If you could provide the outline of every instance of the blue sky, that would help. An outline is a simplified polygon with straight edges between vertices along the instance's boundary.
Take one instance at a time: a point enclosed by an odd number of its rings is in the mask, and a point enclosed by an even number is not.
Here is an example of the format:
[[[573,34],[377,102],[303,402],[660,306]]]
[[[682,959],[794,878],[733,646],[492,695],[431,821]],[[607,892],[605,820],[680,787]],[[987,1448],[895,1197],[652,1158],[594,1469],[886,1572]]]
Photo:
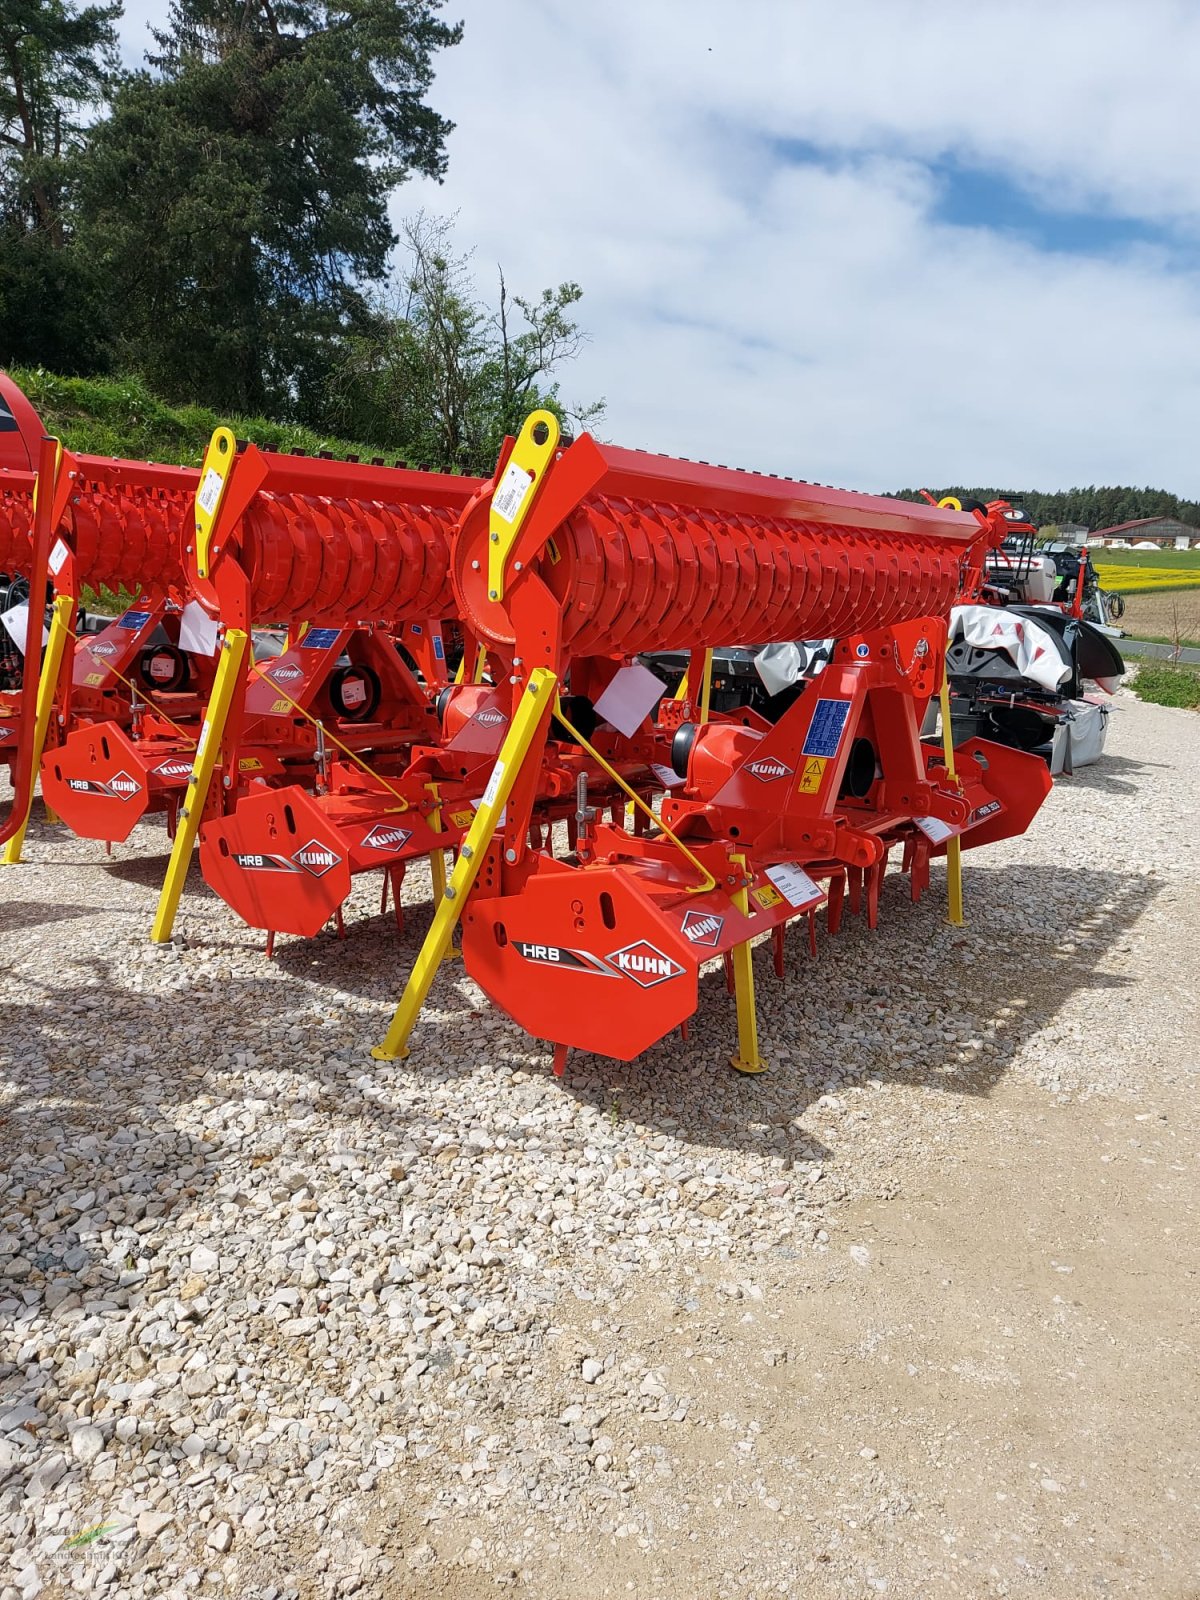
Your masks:
[[[397,223],[420,208],[453,217],[482,288],[490,291],[498,262],[518,293],[573,278],[585,289],[580,315],[592,338],[561,384],[566,398],[607,400],[603,434],[622,443],[865,488],[967,481],[1043,488],[1100,482],[1152,483],[1200,496],[1200,121],[1192,113],[1200,69],[1200,6],[1169,0],[841,0],[836,7],[813,0],[608,0],[547,10],[532,0],[451,0],[446,14],[466,21],[465,42],[442,59],[432,100],[456,122],[446,183],[404,185],[392,205]],[[133,54],[155,7],[133,0],[125,30]]]

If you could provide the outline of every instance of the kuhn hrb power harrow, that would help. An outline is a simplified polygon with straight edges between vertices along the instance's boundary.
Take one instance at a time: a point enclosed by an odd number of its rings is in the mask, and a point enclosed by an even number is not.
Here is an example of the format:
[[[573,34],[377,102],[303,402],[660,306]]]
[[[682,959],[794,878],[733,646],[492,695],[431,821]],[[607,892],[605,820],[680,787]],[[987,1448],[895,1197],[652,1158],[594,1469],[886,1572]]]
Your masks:
[[[552,1041],[558,1071],[570,1046],[629,1060],[688,1020],[697,1006],[700,967],[724,955],[737,998],[739,1070],[760,1071],[750,944],[770,932],[781,962],[783,928],[825,903],[835,930],[846,898],[874,919],[889,854],[898,848],[916,898],[927,881],[930,857],[1023,832],[1051,787],[1044,762],[976,739],[954,749],[920,740],[921,720],[943,681],[947,617],[980,525],[972,516],[600,445],[587,435],[564,447],[552,415],[531,416],[493,484],[469,508],[454,539],[451,577],[465,627],[487,646],[511,725],[389,1034],[377,1055],[400,1055],[458,922],[466,968],[495,1004],[533,1035]],[[713,645],[836,637],[835,658],[773,726],[752,710],[710,714],[705,671]],[[537,813],[548,775],[570,754],[577,762],[574,826],[567,850],[558,854]],[[692,663],[683,698],[665,699],[637,653],[686,649]],[[603,817],[591,802],[589,772],[601,775],[630,801]],[[627,775],[632,766],[664,794],[656,814]]]

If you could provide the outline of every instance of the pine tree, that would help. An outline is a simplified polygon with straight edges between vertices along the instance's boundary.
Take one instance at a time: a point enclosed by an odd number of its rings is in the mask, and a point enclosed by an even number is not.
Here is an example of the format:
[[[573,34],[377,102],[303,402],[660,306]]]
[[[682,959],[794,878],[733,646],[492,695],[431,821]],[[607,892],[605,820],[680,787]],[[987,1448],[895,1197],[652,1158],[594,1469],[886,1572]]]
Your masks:
[[[438,20],[439,0],[174,0],[149,68],[126,81],[91,143],[80,198],[88,239],[113,287],[121,356],[168,397],[193,398],[224,409],[296,412],[302,391],[322,381],[332,344],[367,316],[359,284],[382,278],[394,237],[386,212],[390,192],[411,173],[441,177],[450,125],[427,104],[435,51],[457,43],[462,31]]]

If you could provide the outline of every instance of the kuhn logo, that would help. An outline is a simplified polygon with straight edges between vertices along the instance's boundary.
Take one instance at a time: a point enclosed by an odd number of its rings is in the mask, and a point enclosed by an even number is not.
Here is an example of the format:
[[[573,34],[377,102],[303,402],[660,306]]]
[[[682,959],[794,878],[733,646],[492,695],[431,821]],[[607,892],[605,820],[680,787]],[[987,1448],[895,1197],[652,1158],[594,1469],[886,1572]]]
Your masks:
[[[399,827],[380,824],[371,828],[361,841],[362,847],[399,852],[406,845],[412,836],[411,831]]]
[[[103,643],[94,644],[89,647],[90,653],[95,657],[109,657],[114,656],[117,652],[117,648],[115,644],[111,642],[101,642]]]
[[[340,863],[341,859],[335,851],[314,839],[294,853],[291,859],[313,876],[320,877]]]
[[[6,724],[0,726],[0,742],[6,741],[15,737],[15,730]]]
[[[681,975],[685,969],[646,940],[640,940],[609,954],[608,959],[618,971],[627,976],[645,989]]]
[[[719,915],[690,909],[684,915],[681,926],[681,931],[694,945],[715,946],[723,929],[724,918]]]
[[[75,778],[67,778],[67,787],[74,792],[124,800],[128,799],[140,792],[142,785],[123,771],[110,778],[107,782]]]
[[[486,708],[476,713],[473,719],[481,725],[488,727],[497,727],[507,725],[508,719],[505,714],[493,708]]]
[[[763,782],[768,782],[792,775],[794,769],[788,765],[774,757],[761,757],[747,763],[746,770],[753,776]]]
[[[303,677],[303,670],[294,664],[286,663],[274,667],[270,674],[275,682],[295,681]]]
[[[191,765],[189,761],[178,758],[171,758],[162,762],[153,769],[154,774],[166,779],[189,779],[191,774]]]

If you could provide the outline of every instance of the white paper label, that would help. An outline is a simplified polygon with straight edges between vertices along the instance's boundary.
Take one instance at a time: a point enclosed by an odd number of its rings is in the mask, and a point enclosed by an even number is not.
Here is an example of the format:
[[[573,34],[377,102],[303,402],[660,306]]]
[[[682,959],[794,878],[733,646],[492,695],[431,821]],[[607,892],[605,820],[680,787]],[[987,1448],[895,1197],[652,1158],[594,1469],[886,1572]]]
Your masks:
[[[956,835],[958,830],[938,819],[933,817],[917,817],[913,819],[916,825],[934,845],[939,844]]]
[[[637,731],[650,711],[666,692],[662,681],[651,671],[639,662],[619,669],[595,703],[595,709],[598,716],[609,723],[627,738],[631,738]]]
[[[210,518],[215,511],[222,490],[223,482],[221,475],[214,468],[209,468],[206,472],[197,495],[197,502],[199,506]]]
[[[492,508],[501,519],[509,523],[514,522],[533,483],[533,476],[514,463],[510,463],[493,497]]]
[[[27,638],[28,616],[28,605],[21,603],[0,614],[0,622],[11,637],[19,650],[24,653]],[[49,638],[48,630],[43,623],[42,632],[42,646],[47,645]]]
[[[672,768],[659,765],[652,765],[651,769],[662,785],[666,788],[671,788],[683,784],[686,780],[678,775]]]
[[[782,863],[765,868],[765,874],[791,905],[796,907],[820,898],[823,892],[819,885],[795,863]]]
[[[58,575],[70,553],[69,548],[61,538],[56,540],[48,559],[48,565],[52,575]]]
[[[482,805],[489,806],[494,804],[498,794],[504,771],[504,763],[498,759],[494,766],[483,796]]]
[[[194,767],[198,768],[206,746],[210,730],[210,723],[206,718],[203,722],[194,758]]]
[[[188,601],[181,614],[179,645],[182,650],[196,655],[211,656],[216,649],[218,640],[218,625],[196,601]]]

